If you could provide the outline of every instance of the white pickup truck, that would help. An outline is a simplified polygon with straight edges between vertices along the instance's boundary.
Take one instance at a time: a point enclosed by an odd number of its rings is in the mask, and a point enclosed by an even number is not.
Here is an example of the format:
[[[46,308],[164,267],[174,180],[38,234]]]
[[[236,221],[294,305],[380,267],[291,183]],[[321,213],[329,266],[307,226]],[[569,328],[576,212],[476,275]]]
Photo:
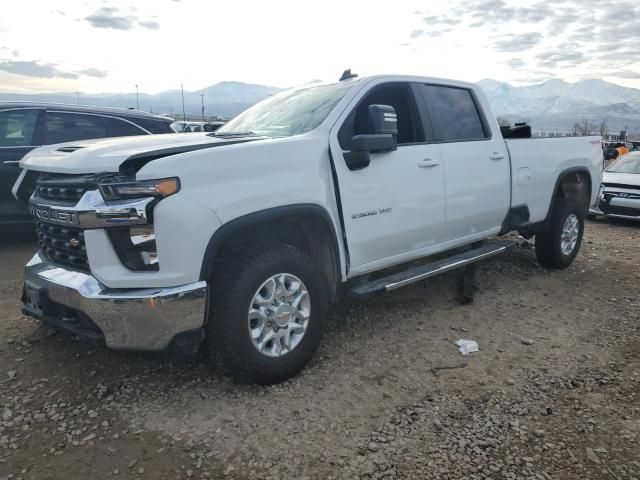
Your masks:
[[[587,212],[596,200],[603,164],[599,137],[505,140],[482,91],[471,83],[410,76],[373,76],[360,79],[347,75],[338,82],[288,90],[253,106],[214,133],[123,138],[47,146],[32,151],[21,162],[22,174],[12,191],[28,203],[35,218],[40,249],[26,265],[23,312],[63,330],[117,349],[166,350],[220,357],[234,376],[261,383],[278,382],[295,374],[311,359],[323,336],[326,310],[342,290],[362,294],[392,289],[500,253],[509,245],[503,240],[488,240],[514,230],[535,241],[539,262],[555,269],[569,266],[579,251]]]

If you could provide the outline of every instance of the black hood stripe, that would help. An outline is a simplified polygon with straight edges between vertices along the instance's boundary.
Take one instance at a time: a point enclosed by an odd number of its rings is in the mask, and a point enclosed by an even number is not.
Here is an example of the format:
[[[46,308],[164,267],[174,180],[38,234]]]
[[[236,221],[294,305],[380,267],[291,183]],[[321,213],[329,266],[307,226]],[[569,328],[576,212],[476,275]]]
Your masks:
[[[252,141],[265,139],[267,137],[256,137],[246,138],[223,141],[211,142],[200,144],[188,145],[147,151],[142,153],[135,154],[127,158],[120,166],[120,173],[130,175],[135,173],[148,163],[154,160],[174,155],[195,151],[243,143]]]

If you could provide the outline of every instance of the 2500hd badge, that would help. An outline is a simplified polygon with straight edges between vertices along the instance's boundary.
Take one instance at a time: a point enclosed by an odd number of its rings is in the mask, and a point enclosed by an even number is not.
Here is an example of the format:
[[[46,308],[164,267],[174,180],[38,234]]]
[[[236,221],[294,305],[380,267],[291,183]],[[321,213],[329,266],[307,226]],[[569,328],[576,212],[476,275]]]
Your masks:
[[[392,208],[388,207],[386,208],[381,208],[377,210],[373,210],[362,212],[352,214],[352,219],[357,219],[370,216],[374,216],[380,214],[380,215],[388,213],[391,213],[392,209]]]

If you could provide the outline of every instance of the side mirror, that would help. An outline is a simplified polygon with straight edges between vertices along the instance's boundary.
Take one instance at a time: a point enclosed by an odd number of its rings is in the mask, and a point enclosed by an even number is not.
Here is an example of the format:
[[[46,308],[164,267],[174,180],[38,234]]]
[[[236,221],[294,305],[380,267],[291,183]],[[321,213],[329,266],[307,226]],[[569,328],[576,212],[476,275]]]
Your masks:
[[[398,133],[397,124],[397,115],[393,106],[386,105],[370,105],[368,108],[368,120],[370,133],[352,136],[351,151],[344,153],[345,162],[350,170],[358,170],[367,167],[370,162],[370,153],[379,153],[393,151],[397,150],[397,137]]]

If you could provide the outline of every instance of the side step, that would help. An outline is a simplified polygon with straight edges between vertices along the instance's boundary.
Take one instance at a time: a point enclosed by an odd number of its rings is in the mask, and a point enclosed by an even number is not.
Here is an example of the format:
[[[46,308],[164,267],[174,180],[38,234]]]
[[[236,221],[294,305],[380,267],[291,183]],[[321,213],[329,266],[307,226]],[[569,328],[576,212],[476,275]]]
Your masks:
[[[458,268],[464,267],[471,264],[488,258],[504,252],[517,244],[517,242],[504,240],[483,244],[482,246],[465,251],[440,260],[418,266],[412,267],[400,272],[396,273],[364,283],[353,286],[350,292],[356,295],[363,295],[385,291],[390,291],[437,275]]]

